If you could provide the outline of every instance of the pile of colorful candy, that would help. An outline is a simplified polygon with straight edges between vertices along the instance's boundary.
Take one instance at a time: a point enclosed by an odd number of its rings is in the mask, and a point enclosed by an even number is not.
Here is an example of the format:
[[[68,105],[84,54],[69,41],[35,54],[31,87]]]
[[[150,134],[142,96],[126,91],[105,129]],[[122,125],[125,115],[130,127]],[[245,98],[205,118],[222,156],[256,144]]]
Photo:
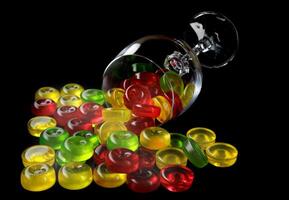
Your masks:
[[[238,152],[236,148],[231,145],[223,143],[215,143],[216,136],[214,132],[205,128],[193,128],[187,132],[187,136],[177,133],[170,133],[166,130],[157,126],[156,121],[163,122],[172,117],[170,113],[170,101],[163,96],[157,94],[164,90],[165,85],[159,90],[151,88],[156,95],[152,96],[152,91],[138,83],[143,81],[150,84],[145,72],[142,75],[128,80],[137,84],[123,83],[125,88],[114,88],[106,92],[96,89],[89,89],[85,90],[82,86],[72,83],[65,85],[60,92],[56,89],[51,87],[43,87],[36,92],[35,101],[32,108],[32,113],[36,116],[28,121],[28,130],[31,135],[39,138],[39,145],[32,146],[23,151],[22,156],[24,168],[21,174],[21,185],[28,191],[42,191],[50,188],[56,183],[56,175],[59,184],[64,188],[71,190],[82,189],[90,185],[93,180],[97,185],[107,188],[115,188],[127,183],[128,188],[135,192],[150,192],[155,190],[161,185],[168,190],[174,192],[181,192],[190,188],[194,179],[194,172],[186,166],[188,160],[197,168],[205,167],[209,163],[218,167],[229,167],[236,162]],[[172,111],[175,115],[181,110],[176,106]],[[93,165],[87,164],[89,160],[93,161]],[[178,100],[181,107],[181,99],[175,100],[175,104]],[[173,89],[178,93],[179,87]],[[164,79],[160,84],[166,84]]]

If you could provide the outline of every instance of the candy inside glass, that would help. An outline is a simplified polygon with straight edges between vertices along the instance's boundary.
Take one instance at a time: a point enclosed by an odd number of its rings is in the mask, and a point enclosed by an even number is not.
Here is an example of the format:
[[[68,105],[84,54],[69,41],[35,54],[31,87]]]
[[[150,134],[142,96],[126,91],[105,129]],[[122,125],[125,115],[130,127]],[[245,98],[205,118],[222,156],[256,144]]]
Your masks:
[[[162,96],[166,98],[171,106],[169,109],[169,117],[159,122],[161,124],[182,114],[192,105],[197,98],[202,88],[202,67],[211,68],[215,68],[222,67],[228,64],[234,57],[238,48],[239,43],[237,30],[232,22],[222,14],[213,12],[202,12],[193,16],[185,30],[183,40],[177,39],[162,35],[151,35],[140,38],[123,49],[107,67],[103,75],[103,79],[102,90],[107,91],[113,88],[123,88],[124,92],[131,83],[131,79],[141,79],[140,84],[148,87],[151,93],[151,98],[158,96]],[[152,73],[156,74],[158,78],[153,83],[149,76]]]

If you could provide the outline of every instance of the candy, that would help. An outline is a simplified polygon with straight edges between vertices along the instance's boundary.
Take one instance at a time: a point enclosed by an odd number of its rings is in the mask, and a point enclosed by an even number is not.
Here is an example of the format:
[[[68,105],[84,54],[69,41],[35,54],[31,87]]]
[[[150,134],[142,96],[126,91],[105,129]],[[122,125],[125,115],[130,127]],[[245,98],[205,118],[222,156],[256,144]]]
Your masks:
[[[58,126],[60,126],[64,127],[70,119],[77,117],[79,117],[79,115],[78,108],[74,106],[60,106],[56,111],[54,115],[54,117],[57,122]]]
[[[149,89],[145,86],[137,84],[132,84],[126,89],[124,97],[124,102],[126,107],[131,109],[134,104],[150,104],[151,102],[151,97]]]
[[[34,115],[41,116],[52,116],[56,110],[57,109],[57,105],[53,100],[49,99],[39,99],[35,101],[32,107],[32,112]]]
[[[131,84],[138,84],[147,86],[152,87],[159,84],[159,78],[161,78],[157,75],[159,74],[157,74],[150,72],[141,72],[134,74],[131,78]]]
[[[183,105],[183,107],[187,107],[191,105],[190,104],[192,101],[195,89],[195,85],[191,83],[188,83],[185,88],[183,92],[180,97]]]
[[[54,164],[55,160],[55,152],[51,147],[44,145],[35,145],[28,148],[23,151],[21,156],[22,158],[23,165],[26,167],[34,164],[45,163],[51,166]]]
[[[82,104],[82,100],[77,96],[73,95],[63,95],[65,96],[61,96],[59,99],[58,104],[59,108],[61,106],[73,106],[78,107]]]
[[[133,151],[136,151],[138,148],[139,144],[138,140],[138,136],[133,133],[129,131],[113,131],[110,135],[107,140],[107,147],[110,151],[111,150],[118,148],[124,148],[129,149]]]
[[[83,103],[79,108],[80,112],[82,115],[82,119],[84,119],[86,121],[90,121],[90,123],[94,126],[101,123],[103,121],[102,114],[102,106],[95,104],[97,103],[91,102],[85,102],[87,103]]]
[[[61,90],[61,96],[68,95],[68,94],[70,95],[74,95],[80,97],[81,94],[84,89],[81,85],[74,83],[70,83],[68,84],[67,84],[64,86],[63,87]]]
[[[43,145],[47,145],[51,147],[56,150],[60,149],[61,145],[64,141],[65,139],[69,137],[69,133],[63,129],[59,127],[54,127],[52,128],[48,128],[43,131],[40,136],[39,143]]]
[[[56,180],[56,176],[54,168],[48,165],[43,163],[41,163],[37,164],[31,165],[23,169],[21,173],[21,184],[23,188],[29,191],[35,192],[39,191],[43,191],[48,189],[50,188],[55,184]]]
[[[122,185],[126,182],[127,178],[127,175],[124,173],[113,173],[108,170],[104,163],[101,163],[94,169],[93,174],[93,178],[96,184],[102,187],[107,188],[114,188],[118,187]]]
[[[36,116],[38,117],[31,118],[28,122],[27,124],[28,130],[31,135],[36,137],[40,137],[41,132],[48,128],[55,127],[56,125],[56,120],[54,118],[46,116]]]
[[[172,117],[174,118],[178,116],[178,115],[182,113],[183,109],[182,103],[180,98],[179,95],[173,92],[170,91],[165,93],[165,97],[166,97],[170,104],[171,105],[173,105],[173,113]]]
[[[109,171],[117,173],[126,173],[128,174],[138,170],[139,166],[139,157],[137,153],[132,151],[128,149],[120,148],[116,148],[118,149],[114,149],[108,153],[106,158],[105,159],[105,164],[107,167]]]
[[[84,90],[81,94],[81,99],[85,102],[93,102],[100,105],[103,105],[105,101],[105,94],[102,90],[96,89],[86,89],[88,90]]]
[[[182,78],[176,73],[172,71],[168,71],[163,74],[160,79],[160,87],[161,87],[163,91],[168,92],[173,90],[173,91],[179,95],[181,95],[183,92],[184,88],[184,84]]]
[[[125,125],[127,128],[127,130],[131,131],[136,134],[138,135],[142,132],[141,131],[148,127],[150,127],[155,126],[155,122],[153,118],[145,117],[134,117],[129,120],[129,121],[125,123]]]
[[[56,154],[56,159],[55,159],[57,164],[61,166],[63,166],[68,163],[71,162],[71,161],[64,157],[61,151],[57,151]]]
[[[139,156],[139,169],[144,169],[142,168],[150,169],[154,167],[155,163],[155,152],[152,151],[144,148],[142,147],[140,147],[137,151],[137,152]]]
[[[206,151],[206,155],[207,153],[209,163],[217,167],[229,167],[233,165],[236,161],[237,160],[238,150],[233,146],[229,144],[225,143],[216,143],[207,147]]]
[[[130,120],[131,116],[131,111],[129,109],[123,108],[104,108],[102,112],[103,119],[104,121],[119,122],[125,122],[129,120]]]
[[[150,72],[154,71],[155,67],[152,63],[134,63],[130,66],[132,67],[132,71],[135,72],[146,72],[146,71]]]
[[[158,121],[162,123],[163,123],[171,119],[172,115],[172,108],[170,103],[165,97],[161,96],[154,96],[156,97],[152,98],[153,105],[154,105],[160,108],[161,109],[160,114],[157,118]]]
[[[66,126],[65,127],[66,129],[71,135],[78,131],[82,130],[93,131],[92,124],[88,121],[87,121],[84,119],[77,118],[73,118],[68,121]]]
[[[109,151],[108,150],[105,145],[101,145],[99,146],[96,148],[95,148],[94,152],[93,159],[96,165],[98,165],[104,162],[105,161],[105,157],[106,157]]]
[[[74,136],[80,136],[86,138],[86,139],[91,145],[93,149],[96,148],[99,144],[99,140],[97,136],[97,135],[94,134],[90,131],[84,130],[80,130],[82,131],[78,131],[74,133]]]
[[[106,101],[114,108],[125,108],[124,101],[124,95],[125,91],[121,88],[113,88],[109,90],[108,90],[106,94]]]
[[[167,166],[172,165],[179,165],[186,166],[187,162],[187,158],[183,151],[181,149],[172,147],[167,147],[169,148],[160,149],[162,150],[157,151],[156,156],[156,164],[159,169],[161,169]]]
[[[160,177],[158,173],[150,169],[142,169],[135,172],[128,174],[127,179],[127,184],[129,189],[135,192],[144,193],[151,192],[157,189],[160,185]]]
[[[204,150],[209,146],[215,143],[216,136],[214,132],[215,131],[213,131],[209,129],[200,127],[190,129],[187,133],[187,137],[188,137],[192,139],[196,142],[197,142],[200,147]]]
[[[85,164],[75,163],[67,163],[59,169],[58,176],[58,181],[60,185],[64,188],[71,190],[77,190],[82,189],[90,185],[93,179],[92,176],[92,170],[90,166],[84,163]]]
[[[160,172],[160,179],[161,185],[171,192],[180,192],[188,190],[191,186],[193,182],[194,178],[194,174],[189,168],[182,166],[179,165],[175,166],[170,166],[163,168],[162,169]]]
[[[35,100],[42,99],[50,99],[54,101],[54,102],[58,102],[58,100],[60,96],[60,94],[58,90],[52,87],[43,87],[39,89],[38,89],[35,94]]]
[[[134,115],[141,117],[146,117],[155,118],[159,116],[161,111],[162,110],[158,107],[153,105],[143,104],[134,104],[132,107],[132,111]]]
[[[171,141],[170,146],[178,148],[183,149],[184,145],[184,141],[188,138],[187,137],[181,134],[177,133],[170,133],[171,137]]]
[[[61,152],[64,158],[65,158],[70,161],[79,162],[87,160],[93,156],[93,149],[91,144],[86,138],[79,136],[71,136],[65,140],[61,147]]]
[[[189,138],[184,142],[184,146],[183,150],[185,154],[193,165],[196,167],[201,168],[205,167],[208,163],[208,160],[202,149],[200,147],[195,141]]]
[[[127,129],[125,125],[121,122],[113,121],[105,121],[100,127],[98,133],[99,131],[99,135],[100,143],[102,144],[106,144],[107,139],[112,132],[115,131],[126,131]]]
[[[140,141],[141,145],[148,149],[152,150],[156,150],[164,148],[170,145],[170,135],[165,129],[158,127],[150,127],[143,130],[140,135]]]

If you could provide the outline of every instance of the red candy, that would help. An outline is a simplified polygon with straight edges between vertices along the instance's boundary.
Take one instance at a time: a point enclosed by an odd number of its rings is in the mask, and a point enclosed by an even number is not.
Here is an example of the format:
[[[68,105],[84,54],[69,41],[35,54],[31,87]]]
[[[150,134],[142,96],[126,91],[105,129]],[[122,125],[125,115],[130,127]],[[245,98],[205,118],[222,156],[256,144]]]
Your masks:
[[[34,115],[41,116],[52,116],[55,112],[57,108],[57,105],[53,100],[49,99],[39,99],[35,101],[32,107],[32,112]]]
[[[144,168],[149,169],[153,168],[155,164],[155,153],[153,151],[146,149],[142,147],[140,147],[137,152],[139,156],[139,168],[142,169]]]
[[[173,104],[173,117],[175,117],[179,115],[183,110],[182,102],[179,96],[174,92],[173,92],[170,91],[165,93],[165,98],[169,101],[172,106]]]
[[[139,135],[144,128],[155,126],[155,122],[153,118],[143,117],[135,117],[133,118],[127,122],[125,124],[128,130],[131,131],[136,134]]]
[[[71,119],[79,116],[79,112],[77,108],[78,107],[72,106],[60,106],[56,111],[54,115],[55,120],[56,119],[58,126],[62,126],[62,127],[66,126],[67,122]]]
[[[151,97],[149,89],[145,86],[136,84],[132,84],[126,89],[124,97],[124,102],[126,107],[131,109],[134,104],[150,104],[151,102]]]
[[[65,129],[72,135],[76,132],[82,130],[87,130],[93,132],[92,124],[90,122],[83,119],[77,118],[73,118],[68,121],[66,126]]]
[[[128,188],[135,192],[144,193],[153,191],[157,189],[160,185],[160,178],[158,173],[150,169],[142,169],[140,170],[139,170],[130,174],[128,174],[127,178],[127,182]]]
[[[158,107],[153,105],[143,104],[136,104],[132,106],[132,111],[134,115],[141,117],[146,117],[155,118],[159,116],[160,114],[161,109]]]
[[[189,189],[191,186],[193,182],[194,178],[194,174],[191,169],[188,168],[183,166],[177,165],[179,166],[169,166],[162,169],[160,173],[160,181],[163,186],[168,190],[172,192],[181,192]]]
[[[131,78],[131,84],[139,84],[151,87],[152,86],[158,85],[159,84],[159,80],[160,78],[157,74],[150,72],[141,72],[134,74]]]
[[[105,145],[101,145],[97,147],[94,151],[93,159],[96,165],[98,165],[104,162],[105,161],[105,157],[106,157],[109,151],[108,150]]]
[[[125,79],[125,80],[121,82],[120,87],[124,89],[125,91],[131,84],[131,83],[130,79]]]
[[[127,149],[121,148],[116,148],[109,152],[105,158],[105,164],[110,171],[116,173],[126,173],[128,174],[138,170],[139,166],[139,156],[137,153]]]
[[[102,106],[99,105],[93,102],[86,102],[81,105],[79,109],[81,114],[82,114],[82,119],[90,121],[92,125],[93,124],[96,125],[101,123],[103,119],[102,116]]]

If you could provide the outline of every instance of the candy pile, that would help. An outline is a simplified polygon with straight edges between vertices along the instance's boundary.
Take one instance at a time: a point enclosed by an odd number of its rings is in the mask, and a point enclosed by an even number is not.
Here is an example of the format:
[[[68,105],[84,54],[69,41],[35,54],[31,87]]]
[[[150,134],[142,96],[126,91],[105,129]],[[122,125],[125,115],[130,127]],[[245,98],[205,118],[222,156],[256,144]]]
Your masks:
[[[215,143],[216,136],[214,132],[205,128],[193,128],[187,132],[187,136],[177,133],[170,133],[166,130],[157,126],[156,121],[161,123],[171,118],[171,103],[168,98],[158,94],[163,92],[168,79],[161,81],[162,89],[155,89],[154,81],[150,82],[151,74],[149,80],[147,72],[125,81],[122,88],[114,88],[106,92],[96,89],[84,89],[81,85],[73,83],[65,85],[60,92],[56,89],[51,87],[43,87],[36,92],[35,101],[32,107],[32,113],[36,116],[28,121],[28,130],[31,135],[39,138],[39,145],[32,146],[23,151],[22,156],[24,168],[21,174],[21,185],[28,191],[41,191],[51,188],[57,180],[61,187],[71,190],[78,190],[89,186],[93,180],[97,185],[107,188],[113,188],[118,187],[126,183],[128,188],[135,192],[150,192],[155,190],[161,185],[169,191],[178,192],[188,190],[191,186],[195,177],[193,171],[186,166],[188,160],[197,168],[205,167],[209,163],[218,167],[229,167],[236,162],[238,152],[236,148],[226,143]],[[180,107],[174,105],[173,116],[181,111]],[[183,105],[181,98],[175,99],[175,105]],[[152,84],[150,88],[138,83],[143,81],[147,84]],[[173,88],[176,93],[180,93],[180,87]],[[172,81],[177,79],[173,74],[168,73],[168,76],[172,76]],[[170,90],[165,94],[170,96]],[[56,170],[60,168],[56,175]]]

